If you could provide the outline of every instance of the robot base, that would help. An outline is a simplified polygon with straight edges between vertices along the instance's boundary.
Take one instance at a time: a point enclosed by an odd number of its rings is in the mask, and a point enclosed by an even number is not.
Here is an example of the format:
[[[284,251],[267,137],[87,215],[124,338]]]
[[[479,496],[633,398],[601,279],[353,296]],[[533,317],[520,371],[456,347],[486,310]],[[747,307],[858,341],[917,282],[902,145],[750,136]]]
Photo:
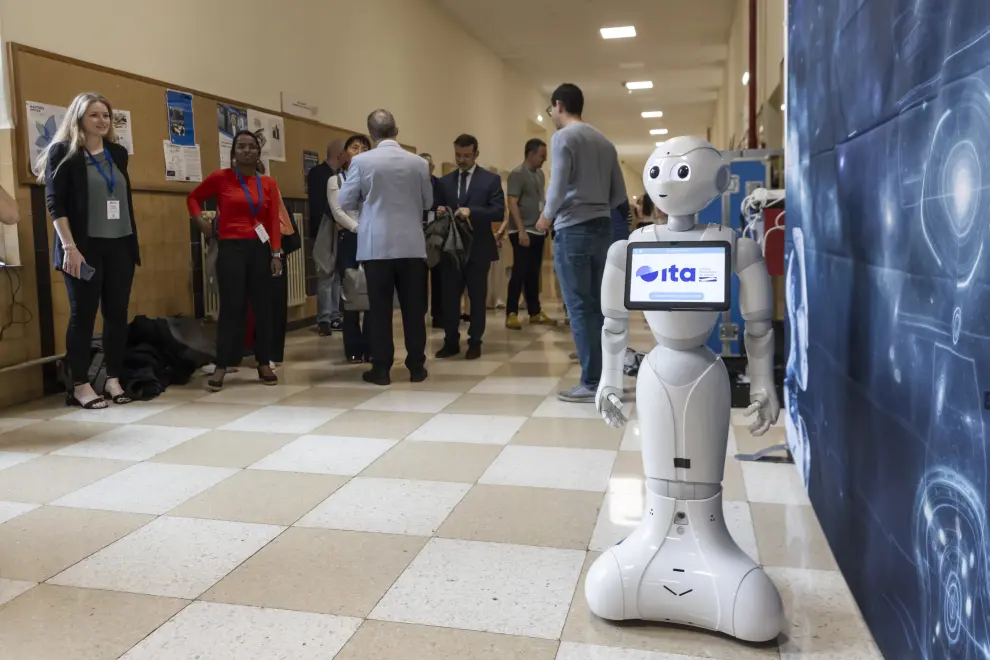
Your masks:
[[[629,537],[599,557],[589,571],[585,589],[589,607],[595,615],[608,620],[643,620],[675,623],[717,631],[748,642],[765,642],[776,638],[783,628],[783,606],[778,591],[763,570],[739,548],[729,534],[723,515],[721,492],[706,500],[676,500],[653,493],[648,485],[644,519]]]

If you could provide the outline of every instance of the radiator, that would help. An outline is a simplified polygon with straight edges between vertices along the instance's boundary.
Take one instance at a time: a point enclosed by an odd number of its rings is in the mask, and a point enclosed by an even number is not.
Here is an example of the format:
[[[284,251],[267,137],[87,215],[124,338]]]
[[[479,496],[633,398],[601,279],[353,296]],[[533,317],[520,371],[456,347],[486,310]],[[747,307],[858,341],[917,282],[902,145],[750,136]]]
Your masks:
[[[288,278],[288,308],[305,305],[306,301],[305,250],[298,250],[287,258],[287,271],[282,275]],[[201,255],[204,275],[203,286],[204,313],[207,318],[217,320],[219,311],[219,297],[215,289],[206,278],[206,256],[208,248],[207,242],[203,240]],[[304,223],[302,214],[294,213],[293,217],[301,237],[305,241],[303,230]]]

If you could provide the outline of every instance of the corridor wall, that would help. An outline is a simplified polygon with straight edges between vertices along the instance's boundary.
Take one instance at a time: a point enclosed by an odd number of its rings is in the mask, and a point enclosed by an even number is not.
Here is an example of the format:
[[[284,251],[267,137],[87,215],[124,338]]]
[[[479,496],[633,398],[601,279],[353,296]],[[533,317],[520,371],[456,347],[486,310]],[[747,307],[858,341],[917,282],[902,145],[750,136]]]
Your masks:
[[[790,0],[787,110],[788,354],[785,409],[788,439],[834,554],[885,657],[931,660],[990,657],[990,537],[987,514],[988,483],[987,424],[990,420],[990,85],[990,4],[982,0]]]

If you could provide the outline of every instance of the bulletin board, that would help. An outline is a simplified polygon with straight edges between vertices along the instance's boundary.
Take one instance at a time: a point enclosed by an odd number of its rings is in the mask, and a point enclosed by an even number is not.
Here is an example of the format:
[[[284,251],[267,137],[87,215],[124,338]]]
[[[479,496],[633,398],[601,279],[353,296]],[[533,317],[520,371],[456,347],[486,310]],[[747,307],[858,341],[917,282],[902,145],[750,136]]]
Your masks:
[[[80,91],[97,91],[107,97],[117,110],[127,110],[131,112],[134,150],[129,162],[129,173],[134,191],[186,193],[194,187],[193,183],[166,181],[162,141],[169,139],[166,107],[166,91],[170,89],[192,94],[196,140],[200,147],[203,177],[220,168],[219,135],[217,128],[217,102],[283,117],[285,124],[286,162],[272,161],[269,175],[277,180],[284,197],[305,198],[303,151],[315,151],[323,158],[327,142],[337,138],[347,138],[355,132],[318,122],[133,74],[73,59],[27,46],[11,43],[9,47],[13,76],[12,93],[17,129],[16,165],[18,182],[24,186],[36,182],[30,166],[26,127],[27,117],[26,102],[44,103],[66,107]],[[416,152],[414,147],[403,145],[408,151]]]

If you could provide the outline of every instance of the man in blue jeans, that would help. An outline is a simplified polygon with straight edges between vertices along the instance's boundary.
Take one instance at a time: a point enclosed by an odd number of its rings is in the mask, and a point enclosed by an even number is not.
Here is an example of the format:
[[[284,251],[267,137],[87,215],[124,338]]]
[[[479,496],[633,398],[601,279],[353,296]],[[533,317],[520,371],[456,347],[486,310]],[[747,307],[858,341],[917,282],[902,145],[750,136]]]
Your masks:
[[[627,199],[625,186],[615,146],[600,132],[582,120],[584,98],[581,90],[573,84],[566,83],[559,86],[551,95],[551,105],[547,110],[558,130],[551,140],[551,174],[544,212],[536,228],[545,232],[552,227],[555,232],[554,265],[570,320],[570,325],[582,371],[581,383],[569,390],[558,393],[560,399],[567,402],[594,403],[602,368],[601,335],[604,319],[601,308],[601,285],[608,252],[613,234],[611,211]]]

